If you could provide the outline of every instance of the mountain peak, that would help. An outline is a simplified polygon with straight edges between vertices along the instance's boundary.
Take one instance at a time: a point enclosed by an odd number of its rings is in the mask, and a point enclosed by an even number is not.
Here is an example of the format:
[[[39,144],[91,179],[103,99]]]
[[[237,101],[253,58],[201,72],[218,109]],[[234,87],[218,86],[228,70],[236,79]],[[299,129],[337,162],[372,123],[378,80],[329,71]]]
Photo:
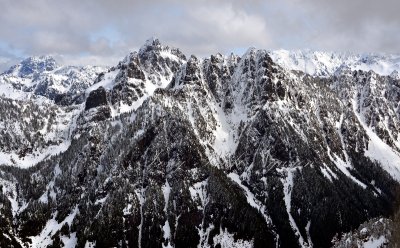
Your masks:
[[[186,56],[177,48],[163,45],[162,44],[158,38],[149,38],[139,50],[139,56],[143,57],[147,57],[149,54],[153,54],[165,56],[170,57],[170,55],[176,56],[178,59],[182,60],[186,60]]]
[[[396,70],[395,70],[390,74],[390,78],[391,77],[395,79],[400,79],[400,76],[398,71]]]
[[[147,39],[144,44],[139,50],[139,52],[140,54],[155,50],[158,51],[162,50],[163,46],[162,48],[161,42],[157,38],[153,37],[148,39]]]
[[[7,74],[11,74],[16,76],[25,77],[29,77],[35,74],[40,73],[47,71],[51,71],[57,68],[58,66],[57,62],[56,61],[52,56],[47,55],[45,56],[35,56],[29,57],[25,59],[18,64],[13,66],[8,70],[4,73]]]

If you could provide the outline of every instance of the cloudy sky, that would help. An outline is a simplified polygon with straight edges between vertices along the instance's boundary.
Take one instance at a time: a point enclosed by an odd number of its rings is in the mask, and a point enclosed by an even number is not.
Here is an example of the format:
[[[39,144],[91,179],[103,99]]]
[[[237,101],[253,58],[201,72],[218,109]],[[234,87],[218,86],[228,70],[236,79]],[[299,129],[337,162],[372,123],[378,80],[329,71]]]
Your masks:
[[[181,48],[184,53],[205,56],[216,52],[227,53],[233,52],[241,54],[250,46],[266,49],[305,49],[339,51],[399,53],[400,35],[400,2],[396,0],[337,0],[333,1],[315,0],[249,0],[245,1],[209,0],[186,1],[182,0],[163,1],[158,0],[19,0],[0,0],[1,11],[0,18],[0,70],[25,57],[34,55],[53,54],[61,63],[81,64],[113,65],[130,51],[138,49],[149,37],[158,37],[163,44]]]

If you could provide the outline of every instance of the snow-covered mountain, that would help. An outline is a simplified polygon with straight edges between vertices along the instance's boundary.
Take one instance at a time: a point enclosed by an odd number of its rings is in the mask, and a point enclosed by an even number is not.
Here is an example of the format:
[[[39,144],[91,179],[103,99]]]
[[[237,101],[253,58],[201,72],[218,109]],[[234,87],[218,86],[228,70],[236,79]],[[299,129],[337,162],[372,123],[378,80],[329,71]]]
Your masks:
[[[274,62],[287,69],[292,70],[298,70],[314,76],[331,76],[336,73],[340,73],[340,71],[344,69],[368,71],[372,70],[376,73],[382,75],[391,75],[392,73],[396,74],[400,69],[400,55],[394,55],[364,54],[340,53],[305,50],[303,51],[274,50],[269,52],[269,54],[274,61]]]
[[[99,73],[104,72],[104,68],[92,66],[79,67],[73,66],[61,66],[50,56],[40,56],[27,58],[0,75],[0,109],[0,118],[1,136],[0,145],[0,164],[12,165],[25,168],[33,165],[49,157],[64,151],[68,148],[77,117],[80,112],[81,103],[85,101],[85,90],[93,84]]]
[[[30,58],[1,75],[0,86],[9,89],[0,99],[0,163],[4,164],[0,169],[0,247],[17,247],[327,247],[340,244],[340,236],[378,217],[387,217],[393,212],[396,193],[400,180],[400,81],[397,73],[369,70],[384,61],[388,68],[396,68],[396,57],[367,57],[322,53],[310,53],[303,59],[291,52],[250,49],[243,56],[214,54],[207,58],[187,57],[177,49],[165,46],[155,39],[151,39],[137,52],[130,53],[117,65],[103,71],[90,67],[79,68],[59,67],[50,57]],[[47,85],[41,78],[61,76]],[[300,64],[305,62],[313,66],[310,72]],[[83,74],[64,73],[69,70]],[[45,90],[36,90],[45,84]]]
[[[53,100],[57,103],[65,101],[68,97],[75,98],[82,94],[88,87],[92,85],[98,74],[105,71],[105,68],[93,66],[86,66],[82,67],[72,66],[59,66],[53,57],[49,56],[41,56],[39,57],[29,57],[0,75],[0,88],[2,95],[8,98],[25,99],[34,95],[35,97],[40,96]]]

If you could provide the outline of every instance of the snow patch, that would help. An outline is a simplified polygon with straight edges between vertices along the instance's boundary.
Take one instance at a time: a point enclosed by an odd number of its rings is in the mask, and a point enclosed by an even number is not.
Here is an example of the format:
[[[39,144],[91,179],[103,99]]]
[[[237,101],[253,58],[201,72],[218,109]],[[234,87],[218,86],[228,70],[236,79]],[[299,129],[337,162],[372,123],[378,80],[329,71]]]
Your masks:
[[[57,214],[57,211],[53,216],[53,218],[48,221],[47,222],[45,226],[39,235],[30,237],[32,241],[32,245],[31,248],[45,248],[53,243],[52,239],[51,238],[55,233],[61,229],[64,224],[68,224],[70,227],[76,215],[79,211],[77,206],[75,206],[74,210],[60,223],[57,222],[55,218]],[[75,244],[75,246],[64,246],[67,247],[75,247],[76,245],[77,238],[76,237],[76,233],[74,233],[68,238],[65,237],[66,242],[71,245]]]
[[[208,180],[207,180],[200,182],[196,183],[192,186],[189,187],[189,189],[191,196],[192,200],[195,201],[200,200],[200,204],[197,208],[201,210],[204,209],[207,204],[209,199],[207,190]]]
[[[231,173],[227,175],[230,179],[236,183],[244,190],[246,195],[247,201],[249,204],[251,206],[256,209],[261,213],[265,220],[267,224],[272,224],[272,222],[269,216],[266,215],[266,208],[259,200],[255,198],[254,194],[245,186],[242,183],[239,176],[235,173]]]
[[[394,71],[399,71],[400,67],[400,55],[382,55],[368,54],[364,55],[347,53],[340,53],[305,50],[290,51],[283,50],[268,51],[273,61],[288,70],[298,70],[314,76],[330,76],[342,68],[348,68],[351,70],[359,70],[368,71],[372,70],[381,75],[390,75]]]
[[[3,194],[7,197],[11,204],[11,209],[13,217],[15,217],[27,207],[29,203],[27,203],[21,199],[18,199],[16,183],[14,181],[10,181],[6,180],[0,178],[0,184],[2,187]]]
[[[10,153],[0,152],[0,166],[1,164],[17,166],[21,168],[27,168],[31,167],[44,160],[50,157],[51,156],[59,154],[65,152],[69,147],[71,143],[71,141],[70,140],[66,140],[61,143],[57,145],[52,145],[44,149],[38,153],[28,154],[24,157],[21,157],[17,154],[13,152]]]
[[[353,110],[359,122],[363,128],[366,132],[369,138],[369,142],[368,147],[365,152],[365,155],[371,159],[376,161],[380,163],[383,169],[389,173],[394,179],[400,182],[400,154],[399,154],[383,141],[379,138],[377,134],[368,126],[364,120],[362,109],[360,114],[357,110],[357,100],[356,102],[357,92],[353,99]]]
[[[169,242],[165,246],[163,242],[163,248],[171,248],[173,247],[170,242],[171,236],[171,231],[170,224],[169,224],[167,212],[168,208],[169,197],[171,192],[171,188],[167,180],[166,180],[165,184],[162,187],[162,189],[164,197],[165,204],[164,207],[165,216],[166,220],[163,226],[162,227],[164,241],[165,240]]]
[[[244,240],[240,239],[235,240],[234,235],[229,233],[226,228],[224,229],[220,228],[220,233],[213,238],[214,244],[215,245],[220,244],[220,248],[251,248],[255,245],[254,244],[253,240],[249,241]]]
[[[76,232],[69,234],[69,236],[61,236],[61,239],[64,244],[64,248],[75,248],[77,246],[77,242],[78,240],[76,234]]]
[[[377,239],[372,238],[364,243],[363,246],[363,248],[376,248],[383,247],[384,243],[385,245],[386,239],[384,236],[382,236]]]
[[[323,164],[323,168],[321,165],[320,169],[324,176],[332,182],[333,182],[333,178],[336,179],[337,179],[337,177],[335,173],[325,164]]]
[[[350,162],[346,162],[344,161],[339,157],[335,154],[332,155],[335,157],[332,157],[330,149],[328,149],[328,155],[330,159],[336,166],[340,171],[352,180],[357,184],[364,189],[368,188],[367,187],[367,185],[366,185],[353,176],[348,169],[349,168],[351,168],[351,166]]]
[[[99,82],[86,89],[85,93],[88,95],[91,91],[98,89],[100,87],[102,87],[106,89],[107,90],[111,90],[114,85],[114,80],[120,71],[121,70],[117,69],[112,71],[111,71],[104,74],[104,78]]]
[[[167,180],[166,180],[165,184],[162,188],[163,193],[165,202],[164,211],[165,212],[167,212],[168,205],[170,193],[171,193],[171,188]]]
[[[163,227],[162,226],[163,234],[163,238],[168,241],[167,245],[164,245],[164,242],[163,244],[163,248],[171,248],[173,247],[170,242],[171,234],[171,230],[168,220],[166,220],[166,221]]]
[[[95,242],[92,242],[86,241],[85,246],[84,248],[95,248],[96,246]]]
[[[135,193],[139,201],[140,205],[140,211],[141,221],[138,227],[139,231],[138,243],[138,247],[141,248],[142,233],[143,221],[144,221],[143,206],[145,202],[145,189],[143,188],[135,190]]]
[[[294,173],[297,171],[298,167],[294,167],[292,168],[277,168],[277,171],[281,173],[285,173],[286,174],[286,178],[282,178],[281,181],[283,185],[284,189],[283,188],[284,194],[284,200],[286,208],[287,213],[289,217],[289,221],[292,228],[295,234],[298,238],[299,243],[302,248],[308,248],[313,246],[311,240],[308,236],[307,239],[307,243],[302,236],[298,227],[291,213],[291,196],[294,184]],[[310,225],[310,222],[307,224]]]

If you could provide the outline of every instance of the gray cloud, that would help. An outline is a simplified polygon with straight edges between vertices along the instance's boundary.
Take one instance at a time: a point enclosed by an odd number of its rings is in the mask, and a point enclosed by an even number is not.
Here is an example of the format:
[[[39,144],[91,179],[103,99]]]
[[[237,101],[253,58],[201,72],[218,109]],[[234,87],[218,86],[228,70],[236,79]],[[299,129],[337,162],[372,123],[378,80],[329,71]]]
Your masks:
[[[0,45],[14,51],[0,57],[7,58],[44,54],[53,54],[67,63],[86,63],[113,64],[117,58],[121,58],[131,50],[138,49],[148,37],[157,36],[165,43],[182,49],[185,53],[203,56],[217,52],[227,53],[253,46],[268,49],[284,48],[289,49],[298,49],[307,48],[325,50],[347,50],[361,52],[397,52],[400,41],[400,19],[397,13],[400,3],[393,0],[380,1],[358,0],[347,1],[293,0],[246,1],[210,0],[189,1],[177,0],[164,1],[158,0],[126,0],[112,1],[108,0],[66,1],[42,0],[29,1],[0,0],[2,11],[0,18]]]
[[[398,45],[400,41],[400,17],[397,12],[400,7],[400,2],[395,0],[384,0],[380,1],[362,0],[354,0],[350,1],[344,0],[329,1],[309,0],[292,0],[287,2],[293,10],[297,7],[309,18],[312,28],[309,33],[311,38],[310,43],[313,47],[311,48],[337,50],[346,50],[362,52],[399,52]]]

